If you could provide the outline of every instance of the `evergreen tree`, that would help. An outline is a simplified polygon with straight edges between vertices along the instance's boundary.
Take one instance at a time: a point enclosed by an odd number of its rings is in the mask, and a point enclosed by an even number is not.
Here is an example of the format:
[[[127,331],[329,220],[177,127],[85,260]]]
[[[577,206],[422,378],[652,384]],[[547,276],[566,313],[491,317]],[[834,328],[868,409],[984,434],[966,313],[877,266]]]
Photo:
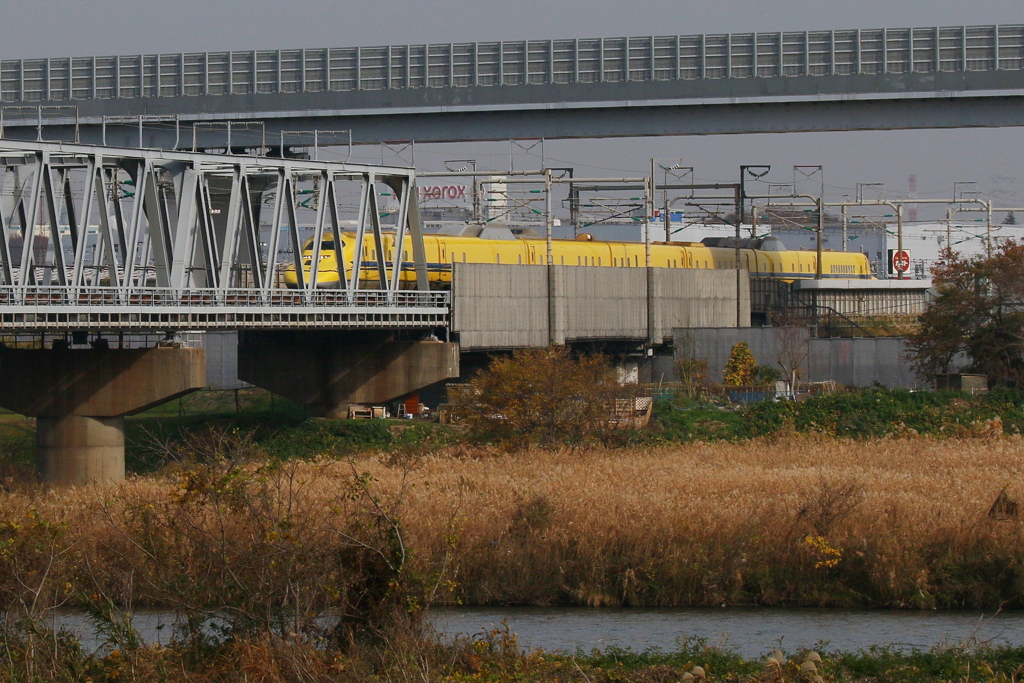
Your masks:
[[[731,386],[742,386],[754,384],[757,372],[757,363],[746,342],[742,340],[732,347],[731,353],[723,372],[724,384]]]

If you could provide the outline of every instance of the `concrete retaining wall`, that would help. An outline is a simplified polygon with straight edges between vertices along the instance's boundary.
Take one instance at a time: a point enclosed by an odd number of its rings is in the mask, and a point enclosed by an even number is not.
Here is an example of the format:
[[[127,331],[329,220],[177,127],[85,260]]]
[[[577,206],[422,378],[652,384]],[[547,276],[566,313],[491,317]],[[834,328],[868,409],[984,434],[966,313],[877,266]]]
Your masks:
[[[670,341],[675,327],[736,325],[736,271],[552,266],[471,264],[454,264],[452,331],[458,333],[462,350],[537,347],[574,341],[601,340],[630,340],[659,345]],[[750,322],[749,279],[744,271],[740,281],[740,319],[745,326]]]
[[[796,359],[803,368],[803,381],[834,381],[847,386],[862,387],[876,383],[893,388],[927,388],[927,384],[916,375],[906,355],[905,339],[900,337],[843,339],[812,339],[805,327],[759,327],[746,329],[726,328],[676,330],[675,349],[677,354],[683,353],[687,334],[692,345],[691,356],[708,360],[710,378],[716,382],[722,382],[722,372],[733,346],[740,341],[746,341],[757,362],[780,369],[780,358]]]
[[[238,332],[206,332],[200,336],[199,345],[206,350],[206,375],[208,387],[218,389],[233,389],[250,386],[238,379]]]

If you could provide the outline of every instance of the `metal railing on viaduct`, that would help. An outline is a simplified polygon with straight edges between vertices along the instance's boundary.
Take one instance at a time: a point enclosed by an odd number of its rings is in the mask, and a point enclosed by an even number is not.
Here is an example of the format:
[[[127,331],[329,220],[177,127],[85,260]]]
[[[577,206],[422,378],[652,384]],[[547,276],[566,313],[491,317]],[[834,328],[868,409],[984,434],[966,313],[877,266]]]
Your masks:
[[[415,173],[410,169],[354,164],[94,147],[80,145],[0,141],[0,328],[4,333],[90,331],[165,331],[250,328],[429,329],[446,325],[449,307],[447,292],[430,292],[416,198]],[[355,262],[348,270],[353,274],[328,291],[315,287],[317,266],[305,277],[302,250],[312,238],[312,253],[304,259],[319,265],[322,243],[355,239]],[[358,276],[373,268],[373,289]],[[383,232],[392,233],[393,249],[383,249]],[[374,254],[372,264],[361,259],[365,252]],[[388,207],[378,206],[381,196],[389,197]],[[286,280],[290,267],[294,282]]]
[[[515,137],[569,137],[922,127],[1022,125],[1024,81],[1024,25],[1005,25],[487,42],[259,51],[245,51],[10,60],[0,62],[0,102],[6,109],[3,125],[9,136],[33,136],[44,123],[66,138],[75,126],[80,139],[97,143],[101,125],[110,143],[155,146],[224,146],[226,121],[247,122],[272,141],[294,130],[353,129],[356,141],[501,139]],[[683,106],[712,108],[682,121],[677,109]],[[133,116],[152,130],[139,132],[127,119]],[[764,105],[790,105],[784,115]],[[723,117],[728,105],[739,113]]]

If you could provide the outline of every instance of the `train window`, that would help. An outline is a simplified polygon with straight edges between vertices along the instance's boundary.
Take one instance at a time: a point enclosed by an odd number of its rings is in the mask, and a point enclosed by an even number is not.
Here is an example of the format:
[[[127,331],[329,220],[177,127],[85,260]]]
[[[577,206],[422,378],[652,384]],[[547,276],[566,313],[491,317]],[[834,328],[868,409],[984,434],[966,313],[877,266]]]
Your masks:
[[[602,257],[598,257],[598,264],[596,265],[600,266],[602,265],[601,258]]]
[[[564,265],[564,256],[561,256],[560,259],[560,265]]]
[[[578,266],[581,265],[581,258],[579,255],[577,258],[577,264]]]
[[[409,259],[408,250],[405,250],[403,253],[404,260],[408,261]]]
[[[495,256],[496,261],[494,261],[498,264],[500,264],[500,254],[496,253]]]
[[[617,266],[618,264],[617,258],[613,257],[613,266]]]
[[[521,255],[517,255],[517,263],[521,265],[522,263],[522,255],[520,254]]]
[[[463,252],[462,255],[462,262],[465,263],[467,262],[467,256],[465,252]]]
[[[634,266],[637,267],[638,267],[638,256],[634,256]]]

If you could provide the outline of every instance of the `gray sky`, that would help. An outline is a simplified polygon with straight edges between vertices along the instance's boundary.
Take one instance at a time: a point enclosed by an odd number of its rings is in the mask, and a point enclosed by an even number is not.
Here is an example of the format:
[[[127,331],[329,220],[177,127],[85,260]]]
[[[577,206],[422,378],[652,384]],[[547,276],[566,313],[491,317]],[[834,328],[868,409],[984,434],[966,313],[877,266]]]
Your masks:
[[[1011,23],[1024,23],[1023,0],[857,0],[790,0],[784,3],[761,0],[653,0],[569,2],[565,0],[459,0],[455,1],[391,0],[385,2],[306,0],[271,2],[264,0],[36,0],[16,3],[6,0],[0,29],[0,59],[16,58],[363,45],[613,36]],[[643,171],[652,156],[681,158],[704,179],[733,180],[741,163],[772,163],[777,180],[792,179],[792,164],[824,164],[829,195],[853,194],[856,182],[885,182],[892,191],[906,192],[908,174],[917,174],[920,197],[950,195],[954,180],[975,180],[983,191],[998,193],[1003,204],[1024,205],[1024,129],[925,131],[690,137],[589,141],[549,141],[545,148],[549,163],[571,165],[597,175]],[[507,166],[508,143],[420,146],[416,165],[438,169],[444,159],[473,157],[499,168]],[[360,151],[360,155],[379,158],[379,149]]]

